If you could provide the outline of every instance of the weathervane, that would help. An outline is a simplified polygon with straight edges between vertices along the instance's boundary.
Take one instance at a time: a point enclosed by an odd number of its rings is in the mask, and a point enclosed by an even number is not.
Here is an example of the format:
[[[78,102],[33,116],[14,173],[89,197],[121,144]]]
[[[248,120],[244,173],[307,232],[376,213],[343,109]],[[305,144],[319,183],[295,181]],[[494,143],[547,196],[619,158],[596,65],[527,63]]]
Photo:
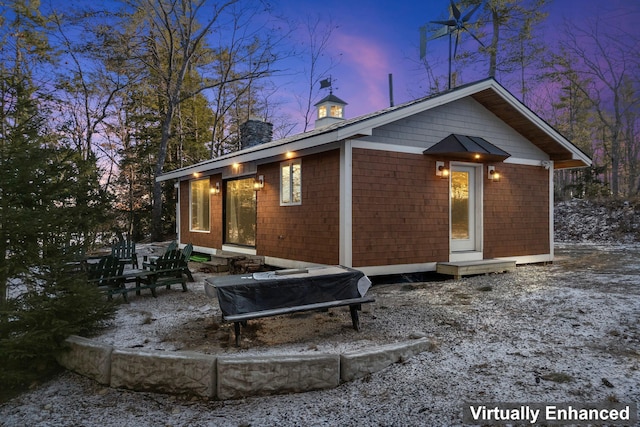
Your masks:
[[[333,92],[332,81],[332,77],[330,76],[326,79],[324,79],[320,81],[320,89],[330,88],[329,89],[330,94],[334,93]]]
[[[484,2],[480,3],[464,15],[460,11],[456,6],[453,0],[450,0],[452,16],[453,18],[446,21],[430,21],[430,23],[443,25],[443,27],[436,31],[431,37],[427,39],[426,35],[427,29],[426,25],[420,28],[420,59],[424,59],[426,55],[426,40],[433,40],[449,34],[449,58],[448,65],[449,69],[448,82],[448,88],[451,89],[452,69],[452,60],[456,55],[461,31],[466,31],[484,48],[484,44],[465,26],[471,17]],[[455,47],[452,55],[452,34],[456,33]]]

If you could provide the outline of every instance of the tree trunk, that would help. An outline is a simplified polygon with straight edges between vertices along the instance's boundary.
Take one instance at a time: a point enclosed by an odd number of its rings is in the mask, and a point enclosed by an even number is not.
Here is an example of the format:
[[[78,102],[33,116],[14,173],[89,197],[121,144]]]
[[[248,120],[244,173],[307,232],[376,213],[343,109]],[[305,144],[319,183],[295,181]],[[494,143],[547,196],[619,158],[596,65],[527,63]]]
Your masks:
[[[171,126],[174,110],[174,100],[170,99],[167,106],[167,111],[162,124],[161,133],[161,139],[158,152],[154,174],[153,195],[151,234],[152,241],[159,241],[163,239],[162,222],[162,209],[163,205],[162,194],[162,184],[156,180],[163,173],[163,169],[166,158]]]
[[[500,24],[499,23],[499,15],[497,10],[495,7],[491,9],[492,17],[493,34],[491,44],[490,54],[489,69],[489,77],[494,78],[495,80],[497,65],[497,57],[499,37]]]

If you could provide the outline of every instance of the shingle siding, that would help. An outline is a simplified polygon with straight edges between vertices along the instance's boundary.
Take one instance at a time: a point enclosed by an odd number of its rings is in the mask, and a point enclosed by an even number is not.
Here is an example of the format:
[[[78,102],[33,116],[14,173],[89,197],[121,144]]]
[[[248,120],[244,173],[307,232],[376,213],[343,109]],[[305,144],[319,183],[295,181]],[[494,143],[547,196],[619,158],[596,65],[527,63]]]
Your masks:
[[[448,196],[447,181],[435,177],[435,164],[424,156],[382,151],[353,149],[353,249],[352,258],[354,267],[418,263],[448,260]]]
[[[258,166],[258,174],[265,176],[265,188],[258,193],[257,228],[257,254],[293,260],[327,264],[339,264],[339,195],[340,157],[339,150],[333,150],[328,152],[302,157],[302,205],[280,206],[279,198],[280,172],[280,162]]]
[[[501,181],[497,182],[491,182],[485,179],[484,200],[484,257],[486,258],[550,254],[550,233],[549,172],[543,168],[539,167],[505,164],[500,164]]]

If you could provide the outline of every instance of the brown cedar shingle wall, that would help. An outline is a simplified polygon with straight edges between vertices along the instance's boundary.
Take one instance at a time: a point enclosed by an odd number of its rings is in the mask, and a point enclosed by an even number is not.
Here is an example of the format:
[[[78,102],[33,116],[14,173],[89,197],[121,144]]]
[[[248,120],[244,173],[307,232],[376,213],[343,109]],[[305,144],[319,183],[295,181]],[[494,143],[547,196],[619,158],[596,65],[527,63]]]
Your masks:
[[[448,217],[448,181],[435,177],[435,161],[421,155],[359,149],[353,149],[353,267],[448,261],[449,254]]]
[[[302,157],[302,204],[293,206],[279,206],[280,162],[259,166],[257,175],[264,174],[265,188],[258,193],[257,232],[257,254],[287,259],[328,264],[339,264],[339,189],[340,161],[339,150],[333,150],[328,152]]]
[[[210,196],[210,232],[190,232],[190,219],[189,215],[190,209],[190,181],[181,181],[180,184],[180,225],[181,243],[192,243],[193,245],[214,248],[221,248],[222,242],[222,193]],[[210,177],[210,186],[215,188],[215,183],[223,180],[219,173]]]
[[[497,182],[491,182],[486,179],[486,166],[484,170],[484,258],[546,254],[550,253],[549,229],[549,171],[539,167],[504,164],[498,164],[495,168],[501,172],[501,180]]]

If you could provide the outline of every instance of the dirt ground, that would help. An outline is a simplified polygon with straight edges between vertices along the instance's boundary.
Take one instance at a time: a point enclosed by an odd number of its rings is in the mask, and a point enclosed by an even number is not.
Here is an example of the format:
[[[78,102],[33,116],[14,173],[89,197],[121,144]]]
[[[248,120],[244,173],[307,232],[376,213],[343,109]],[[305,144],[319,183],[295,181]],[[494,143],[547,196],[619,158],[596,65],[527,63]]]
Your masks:
[[[329,425],[392,426],[424,425],[461,426],[464,402],[581,403],[640,403],[640,245],[628,245],[558,244],[554,265],[518,267],[513,273],[466,277],[460,280],[446,278],[376,285],[367,292],[376,298],[361,314],[362,332],[352,330],[348,310],[335,310],[251,321],[240,348],[229,345],[233,335],[229,325],[220,324],[218,301],[207,297],[203,289],[204,273],[196,273],[196,283],[189,283],[189,292],[160,289],[156,299],[147,294],[131,296],[129,304],[122,304],[113,325],[96,338],[123,347],[140,347],[169,351],[195,349],[199,351],[247,354],[334,353],[426,336],[432,343],[430,350],[364,378],[342,384],[334,389],[288,395],[256,397],[232,401],[213,401],[112,389],[69,372],[1,406],[0,425],[66,426],[70,425],[135,426],[325,426]]]

